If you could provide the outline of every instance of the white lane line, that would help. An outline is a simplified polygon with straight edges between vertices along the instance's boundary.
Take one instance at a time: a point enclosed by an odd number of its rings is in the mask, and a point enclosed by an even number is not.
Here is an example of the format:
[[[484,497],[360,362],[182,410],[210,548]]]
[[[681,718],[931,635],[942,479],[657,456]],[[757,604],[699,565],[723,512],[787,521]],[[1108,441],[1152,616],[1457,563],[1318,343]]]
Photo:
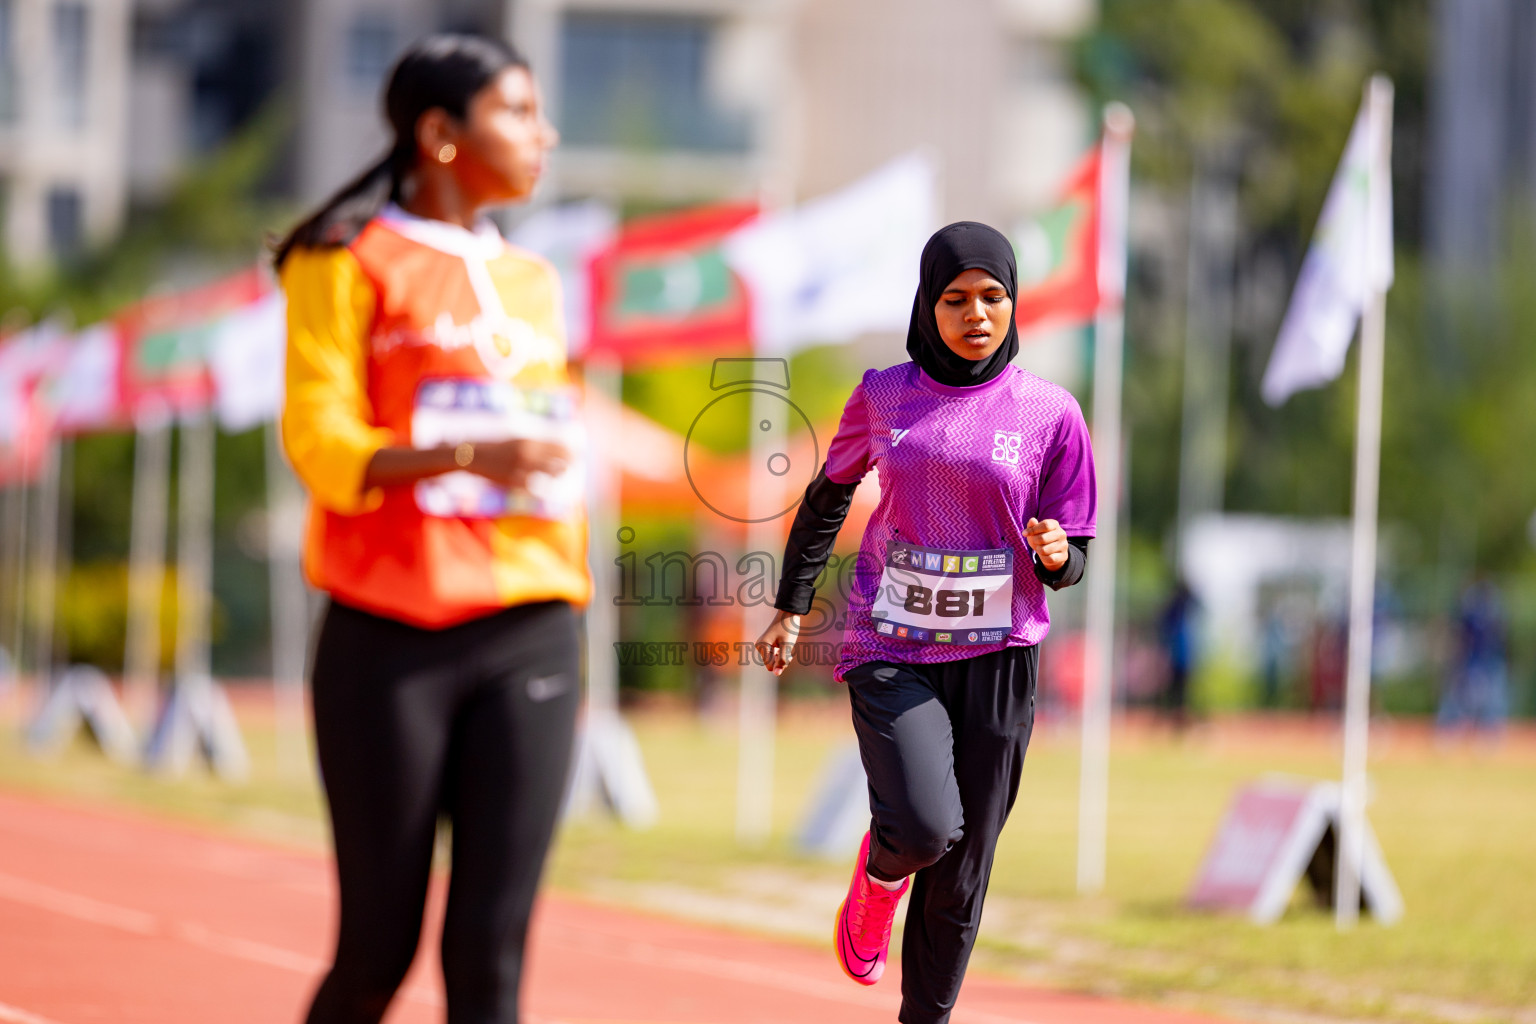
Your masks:
[[[329,962],[294,951],[260,942],[224,935],[193,922],[179,922],[175,930],[176,937],[199,948],[231,957],[312,977],[323,975],[329,967]],[[403,998],[435,1008],[446,1008],[446,1002],[437,991],[419,984],[411,984],[398,991]]]
[[[6,1024],[59,1024],[59,1022],[29,1012],[13,1006],[0,1002],[0,1022],[6,1022]]]
[[[293,951],[259,942],[223,935],[195,922],[179,922],[175,930],[176,937],[201,949],[252,962],[307,975],[323,973],[329,965],[322,960]]]
[[[606,955],[641,965],[689,972],[741,983],[776,989],[832,1002],[871,1008],[871,998],[848,989],[847,985],[763,967],[759,964],[678,950],[598,933],[588,933],[562,927],[545,931],[544,941],[579,952]],[[982,1011],[968,1011],[956,1008],[956,1019],[965,1024],[1037,1024],[1027,1018],[999,1015]]]
[[[139,936],[156,937],[172,936],[203,950],[312,977],[323,973],[329,966],[328,962],[289,949],[218,933],[196,922],[179,921],[169,928],[163,920],[150,913],[107,903],[0,872],[0,898]],[[439,992],[419,984],[413,984],[400,990],[400,996],[434,1008],[443,1008],[446,1004]],[[34,1024],[31,1018],[7,1017],[6,1013],[22,1014],[26,1012],[0,1005],[0,1024]],[[53,1024],[37,1018],[43,1024]]]
[[[324,972],[329,962],[288,949],[218,933],[196,922],[179,922],[167,928],[152,914],[103,902],[0,872],[0,897],[88,922],[143,936],[172,936],[198,948],[237,959],[312,977]],[[785,991],[837,1003],[869,1007],[870,1000],[838,983],[765,968],[759,964],[694,953],[564,927],[546,932],[544,941],[583,953],[599,953],[646,966],[683,971]],[[1025,1018],[959,1009],[956,1017],[967,1024],[1036,1024]],[[401,997],[438,1009],[446,1005],[437,990],[415,983],[401,990]],[[34,1024],[25,1018],[6,1018],[0,1008],[0,1023]]]
[[[103,902],[78,894],[54,888],[0,872],[0,897],[38,909],[43,909],[91,923],[110,927],[140,935],[156,935],[160,932],[158,919],[152,914]]]

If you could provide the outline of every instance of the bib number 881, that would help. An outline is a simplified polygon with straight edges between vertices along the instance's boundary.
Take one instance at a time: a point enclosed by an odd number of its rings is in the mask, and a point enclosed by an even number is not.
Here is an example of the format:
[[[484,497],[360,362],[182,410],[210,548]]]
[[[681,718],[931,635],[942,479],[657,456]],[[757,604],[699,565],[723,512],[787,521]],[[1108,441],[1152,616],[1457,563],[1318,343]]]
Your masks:
[[[935,593],[933,589],[916,585],[908,585],[903,608],[907,611],[922,615],[936,614],[942,617],[956,618],[983,615],[986,591],[982,589],[970,590],[939,590]]]

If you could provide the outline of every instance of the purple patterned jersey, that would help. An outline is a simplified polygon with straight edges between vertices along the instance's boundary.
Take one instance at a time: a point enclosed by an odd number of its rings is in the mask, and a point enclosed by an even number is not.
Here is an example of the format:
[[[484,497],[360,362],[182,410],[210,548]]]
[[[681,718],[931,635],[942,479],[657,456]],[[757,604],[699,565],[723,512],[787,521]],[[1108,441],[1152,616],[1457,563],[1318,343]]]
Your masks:
[[[1096,515],[1095,475],[1088,431],[1076,400],[1068,391],[1012,365],[987,384],[955,388],[933,381],[913,362],[867,372],[851,396],[827,455],[827,476],[837,483],[856,483],[873,467],[878,471],[882,495],[864,533],[855,571],[837,679],[852,665],[875,660],[933,664],[1041,642],[1050,628],[1045,588],[1034,575],[1032,556],[1024,535],[1029,518],[1056,519],[1069,536],[1094,536]],[[1013,551],[1012,625],[1006,639],[988,644],[957,646],[882,635],[870,613],[886,564],[888,543],[958,551],[1007,548]]]

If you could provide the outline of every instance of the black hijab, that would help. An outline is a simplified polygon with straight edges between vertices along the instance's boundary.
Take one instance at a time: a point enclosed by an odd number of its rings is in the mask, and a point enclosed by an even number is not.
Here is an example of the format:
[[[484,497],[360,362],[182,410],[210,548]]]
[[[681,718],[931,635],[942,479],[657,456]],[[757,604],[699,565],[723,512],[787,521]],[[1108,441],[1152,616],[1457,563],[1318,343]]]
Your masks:
[[[963,271],[980,268],[1003,285],[1011,300],[1016,298],[1017,278],[1014,248],[1007,238],[995,228],[976,222],[962,221],[943,227],[930,238],[921,255],[920,276],[906,343],[907,352],[928,376],[941,384],[962,387],[983,384],[1000,375],[1020,350],[1016,323],[1010,322],[1004,341],[989,358],[971,361],[949,350],[938,331],[934,309],[949,284]]]

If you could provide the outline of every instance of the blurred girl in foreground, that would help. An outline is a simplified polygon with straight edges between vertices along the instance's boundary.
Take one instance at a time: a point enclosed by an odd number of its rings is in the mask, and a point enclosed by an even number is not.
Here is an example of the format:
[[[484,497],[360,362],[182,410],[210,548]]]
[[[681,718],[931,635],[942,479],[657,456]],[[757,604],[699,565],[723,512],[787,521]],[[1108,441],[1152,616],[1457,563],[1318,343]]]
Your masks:
[[[276,261],[288,299],[289,339],[283,433],[286,450],[312,501],[304,561],[311,582],[331,595],[316,643],[312,686],[319,761],[332,821],[340,894],[340,922],[335,959],[308,1012],[311,1024],[379,1022],[413,959],[419,939],[439,814],[453,825],[451,879],[441,947],[449,1018],[455,1024],[515,1024],[527,924],[566,778],[579,693],[576,609],[589,599],[584,522],[570,485],[570,450],[558,438],[570,409],[557,279],[548,263],[507,245],[479,211],[530,197],[556,138],[525,60],[501,41],[437,35],[412,46],[392,71],[383,103],[395,137],[390,153],[291,232],[277,248]]]

